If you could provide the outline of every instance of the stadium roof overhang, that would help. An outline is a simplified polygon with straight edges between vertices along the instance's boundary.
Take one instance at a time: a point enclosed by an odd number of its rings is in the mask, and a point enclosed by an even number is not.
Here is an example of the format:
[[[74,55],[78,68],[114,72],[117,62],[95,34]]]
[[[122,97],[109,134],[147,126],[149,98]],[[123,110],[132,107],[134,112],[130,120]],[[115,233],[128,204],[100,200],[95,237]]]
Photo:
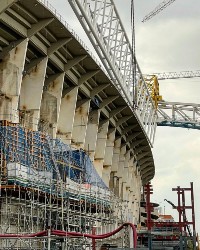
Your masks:
[[[98,61],[92,55],[89,50],[75,33],[62,18],[46,1],[28,0],[22,0],[18,1],[12,0],[7,1],[3,0],[0,4],[0,58],[2,59],[9,50],[28,38],[28,49],[26,57],[26,66],[24,74],[28,71],[29,65],[34,61],[40,60],[45,57],[48,57],[48,62],[46,74],[47,79],[53,77],[53,75],[65,72],[63,91],[63,96],[71,88],[79,85],[79,93],[78,98],[80,101],[84,99],[91,99],[96,106],[101,109],[101,122],[104,123],[109,119],[109,124],[110,128],[116,128],[116,135],[122,138],[122,145],[126,145],[127,150],[130,150],[132,157],[137,164],[138,170],[141,175],[143,185],[154,177],[155,171],[154,163],[151,148],[145,135],[135,116],[132,111],[116,88],[114,83],[107,75]]]

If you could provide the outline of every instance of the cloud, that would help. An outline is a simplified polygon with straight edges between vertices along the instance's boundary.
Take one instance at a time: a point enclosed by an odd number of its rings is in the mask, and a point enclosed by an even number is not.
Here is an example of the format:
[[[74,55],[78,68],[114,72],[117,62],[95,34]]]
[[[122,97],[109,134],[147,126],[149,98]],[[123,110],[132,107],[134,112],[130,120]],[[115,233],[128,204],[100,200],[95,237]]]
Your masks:
[[[200,20],[196,20],[192,18],[185,23],[183,19],[176,21],[178,20],[172,19],[165,23],[162,22],[147,26],[146,25],[142,26],[136,30],[137,51],[138,59],[142,67],[145,72],[166,71],[194,70],[200,66],[199,60],[200,54],[200,50],[198,49],[198,45],[200,41]]]

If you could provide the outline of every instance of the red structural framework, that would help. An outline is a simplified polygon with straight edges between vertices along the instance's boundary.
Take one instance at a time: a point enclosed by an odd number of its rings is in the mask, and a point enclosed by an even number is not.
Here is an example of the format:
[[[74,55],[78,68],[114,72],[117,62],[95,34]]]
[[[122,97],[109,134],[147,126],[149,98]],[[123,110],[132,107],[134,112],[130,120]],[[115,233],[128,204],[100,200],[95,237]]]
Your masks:
[[[179,228],[180,236],[179,235],[180,238],[183,234],[188,235],[193,238],[193,243],[195,246],[196,242],[196,236],[195,219],[194,198],[193,182],[191,182],[189,188],[182,188],[178,185],[177,188],[172,188],[172,191],[176,191],[178,196],[178,204],[177,206],[175,205],[171,202],[165,199],[168,203],[172,205],[173,209],[175,209],[178,211],[178,215],[179,221],[177,222],[163,222],[153,221],[151,218],[151,213],[153,210],[153,205],[151,202],[151,194],[153,194],[153,189],[151,184],[149,182],[146,186],[145,184],[144,192],[146,196],[146,207],[147,219],[146,224],[148,231],[151,231],[154,227],[158,228],[162,228],[169,227]],[[186,206],[186,192],[190,192],[190,204]],[[192,219],[188,220],[186,214],[186,210],[190,210],[191,212],[191,218]],[[174,237],[169,238],[168,240],[174,240]],[[159,238],[162,238],[162,235],[160,235]],[[190,227],[190,226],[192,226],[192,231]],[[164,236],[163,239],[165,238]]]
[[[193,182],[190,183],[190,188],[181,188],[179,185],[177,188],[173,188],[172,191],[177,191],[178,197],[178,206],[173,206],[173,208],[178,210],[179,214],[179,222],[180,225],[179,227],[182,232],[184,229],[185,233],[187,229],[189,234],[191,234],[191,232],[189,226],[190,225],[192,225],[193,229],[193,234],[194,236],[196,231],[195,224],[195,216],[194,201],[194,197]],[[185,194],[186,192],[190,192],[191,202],[192,203],[188,206],[186,205],[185,198]],[[192,214],[191,219],[189,222],[186,216],[186,210],[191,210]],[[181,227],[181,224],[182,225],[184,226]]]
[[[151,230],[152,227],[151,212],[153,212],[153,206],[151,202],[151,194],[153,194],[153,189],[151,184],[149,181],[149,183],[145,185],[144,190],[144,192],[146,196],[146,206],[147,220],[146,225],[147,223],[147,229],[150,230]]]

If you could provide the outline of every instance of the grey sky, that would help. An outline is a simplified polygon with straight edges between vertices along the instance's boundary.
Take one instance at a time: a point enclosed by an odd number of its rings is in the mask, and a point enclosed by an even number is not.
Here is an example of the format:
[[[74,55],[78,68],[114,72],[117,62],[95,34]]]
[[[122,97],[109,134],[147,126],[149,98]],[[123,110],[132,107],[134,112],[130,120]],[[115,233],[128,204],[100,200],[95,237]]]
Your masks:
[[[163,0],[135,0],[135,12],[136,20],[135,24],[136,30],[136,55],[143,73],[189,70],[200,69],[200,1],[192,0],[177,0],[156,16],[144,24],[141,21],[145,15],[155,8]],[[158,127],[153,151],[154,155],[156,170],[156,176],[152,182],[154,186],[154,194],[153,199],[161,204],[166,209],[166,213],[172,213],[177,219],[177,212],[172,210],[170,206],[162,200],[166,198],[177,204],[177,198],[176,193],[170,190],[179,185],[183,187],[189,187],[190,182],[194,182],[195,192],[196,197],[195,202],[197,231],[200,232],[200,206],[198,198],[200,190],[199,184],[200,172],[200,131],[190,130],[178,128],[170,128]],[[194,78],[190,80],[178,80],[164,81],[160,82],[160,90],[164,100],[184,102],[200,103],[200,78]],[[89,42],[83,31],[81,31],[80,26],[71,9],[67,0],[49,0],[57,9],[71,26],[76,31],[89,47]],[[115,0],[120,15],[129,36],[131,38],[130,15],[130,0]]]

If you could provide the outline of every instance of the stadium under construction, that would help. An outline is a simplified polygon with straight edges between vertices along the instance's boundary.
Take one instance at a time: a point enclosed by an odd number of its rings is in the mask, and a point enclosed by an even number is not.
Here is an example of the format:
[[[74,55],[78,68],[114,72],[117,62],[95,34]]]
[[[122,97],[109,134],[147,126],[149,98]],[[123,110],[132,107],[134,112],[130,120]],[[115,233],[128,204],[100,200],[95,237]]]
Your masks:
[[[46,1],[27,0],[13,1],[2,0],[0,4],[0,21],[1,28],[0,35],[0,82],[1,86],[0,99],[0,126],[1,202],[0,249],[84,249],[99,248],[104,244],[121,247],[133,245],[133,237],[129,237],[131,230],[135,230],[132,224],[137,224],[139,218],[140,196],[141,187],[154,177],[154,164],[150,144],[143,127],[127,101],[87,48],[74,32],[50,4]],[[153,130],[153,126],[148,129]]]
[[[155,167],[151,149],[154,139],[158,116],[157,112],[159,97],[158,85],[147,84],[135,59],[126,34],[120,31],[123,27],[112,0],[100,7],[102,1],[94,1],[99,16],[108,18],[106,7],[112,7],[112,21],[117,21],[118,31],[111,28],[111,20],[105,22],[102,27],[110,26],[110,32],[104,31],[107,37],[113,32],[123,34],[120,40],[113,34],[111,42],[104,39],[105,43],[116,42],[110,54],[106,52],[106,46],[95,46],[102,49],[102,56],[108,63],[100,63],[55,9],[45,0],[0,0],[0,170],[0,249],[37,250],[80,249],[137,248],[137,225],[141,224],[140,216],[142,188],[151,181],[155,173]],[[94,17],[95,11],[90,11],[93,6],[84,1],[81,5],[87,7],[90,15]],[[69,0],[75,13],[77,8],[75,1]]]

